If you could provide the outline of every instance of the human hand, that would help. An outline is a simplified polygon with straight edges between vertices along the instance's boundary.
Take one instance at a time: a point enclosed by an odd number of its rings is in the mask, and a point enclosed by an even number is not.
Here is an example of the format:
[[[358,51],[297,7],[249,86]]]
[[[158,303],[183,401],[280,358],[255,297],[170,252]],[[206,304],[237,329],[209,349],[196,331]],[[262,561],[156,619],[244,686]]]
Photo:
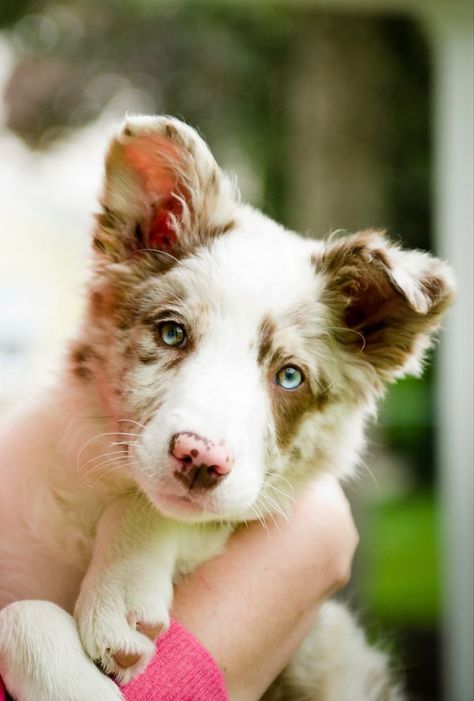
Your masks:
[[[265,527],[256,522],[240,529],[230,540],[223,555],[205,564],[182,581],[176,590],[173,615],[209,649],[224,673],[232,701],[257,701],[285,666],[308,632],[319,605],[348,581],[358,538],[348,502],[335,478],[323,476],[307,486],[296,502],[287,522],[281,515],[268,519]]]

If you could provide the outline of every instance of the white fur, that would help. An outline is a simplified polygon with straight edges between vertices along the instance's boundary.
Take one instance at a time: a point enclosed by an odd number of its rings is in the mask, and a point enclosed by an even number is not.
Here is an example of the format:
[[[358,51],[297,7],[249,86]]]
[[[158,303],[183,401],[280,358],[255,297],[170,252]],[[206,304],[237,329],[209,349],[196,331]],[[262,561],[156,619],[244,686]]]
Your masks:
[[[5,682],[15,699],[37,701],[91,701],[96,699],[102,701],[119,701],[122,697],[116,685],[99,672],[90,658],[84,652],[74,619],[63,609],[52,603],[44,601],[20,601],[12,604],[0,612],[0,658],[2,662],[0,669]]]

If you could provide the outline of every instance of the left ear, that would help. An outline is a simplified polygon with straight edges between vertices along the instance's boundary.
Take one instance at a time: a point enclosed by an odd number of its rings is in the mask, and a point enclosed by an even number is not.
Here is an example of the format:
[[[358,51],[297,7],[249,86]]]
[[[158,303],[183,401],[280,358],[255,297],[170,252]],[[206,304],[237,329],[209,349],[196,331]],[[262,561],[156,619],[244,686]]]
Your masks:
[[[105,179],[101,203],[104,209],[98,217],[98,226],[94,238],[94,246],[99,255],[114,263],[127,262],[133,253],[150,249],[168,254],[168,258],[179,258],[232,226],[232,215],[235,209],[234,186],[217,164],[207,145],[195,130],[181,121],[167,116],[129,117],[110,145],[105,164]]]
[[[441,317],[452,301],[454,293],[454,281],[451,269],[442,261],[426,253],[415,251],[406,251],[388,241],[382,233],[368,231],[349,236],[329,244],[316,261],[316,270],[326,278],[323,299],[330,308],[336,337],[347,348],[372,365],[384,380],[390,381],[409,373],[419,374],[424,352],[430,345],[433,333],[439,328]]]

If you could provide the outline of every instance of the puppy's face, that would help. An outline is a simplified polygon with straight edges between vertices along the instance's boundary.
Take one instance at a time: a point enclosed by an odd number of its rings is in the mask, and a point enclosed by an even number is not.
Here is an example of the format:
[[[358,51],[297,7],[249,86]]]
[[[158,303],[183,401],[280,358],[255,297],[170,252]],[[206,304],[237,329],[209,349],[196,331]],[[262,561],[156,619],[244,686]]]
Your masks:
[[[361,446],[363,422],[385,382],[416,369],[452,293],[449,271],[443,263],[419,252],[404,253],[377,234],[368,232],[325,244],[300,238],[238,201],[231,185],[196,132],[176,120],[156,117],[131,119],[111,146],[107,161],[103,209],[95,238],[97,273],[91,297],[90,341],[92,346],[90,367],[81,374],[93,376],[107,410],[115,417],[135,420],[141,429],[130,450],[129,464],[134,480],[163,513],[184,520],[237,519],[257,517],[282,502],[293,484],[324,468],[343,474],[351,470]]]

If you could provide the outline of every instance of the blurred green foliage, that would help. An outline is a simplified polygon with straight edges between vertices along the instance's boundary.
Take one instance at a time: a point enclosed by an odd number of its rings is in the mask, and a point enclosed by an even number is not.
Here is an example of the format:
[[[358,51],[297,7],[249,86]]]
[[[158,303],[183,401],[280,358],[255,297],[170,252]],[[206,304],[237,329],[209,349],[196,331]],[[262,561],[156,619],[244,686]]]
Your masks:
[[[20,18],[30,12],[34,3],[29,0],[3,0],[0,10],[0,28],[4,27],[8,27],[16,22]]]
[[[425,488],[433,485],[436,460],[434,434],[437,418],[434,384],[434,374],[433,367],[430,363],[426,368],[422,378],[408,377],[392,386],[381,408],[379,420],[384,429],[384,436],[387,448],[405,460],[410,467],[412,478],[412,483],[419,488]]]
[[[390,624],[404,625],[429,626],[438,618],[440,602],[439,567],[437,546],[437,507],[433,491],[420,491],[414,495],[381,502],[370,507],[367,522],[368,530],[374,537],[369,540],[369,551],[367,555],[371,574],[362,582],[362,600],[370,603],[371,614]]]

